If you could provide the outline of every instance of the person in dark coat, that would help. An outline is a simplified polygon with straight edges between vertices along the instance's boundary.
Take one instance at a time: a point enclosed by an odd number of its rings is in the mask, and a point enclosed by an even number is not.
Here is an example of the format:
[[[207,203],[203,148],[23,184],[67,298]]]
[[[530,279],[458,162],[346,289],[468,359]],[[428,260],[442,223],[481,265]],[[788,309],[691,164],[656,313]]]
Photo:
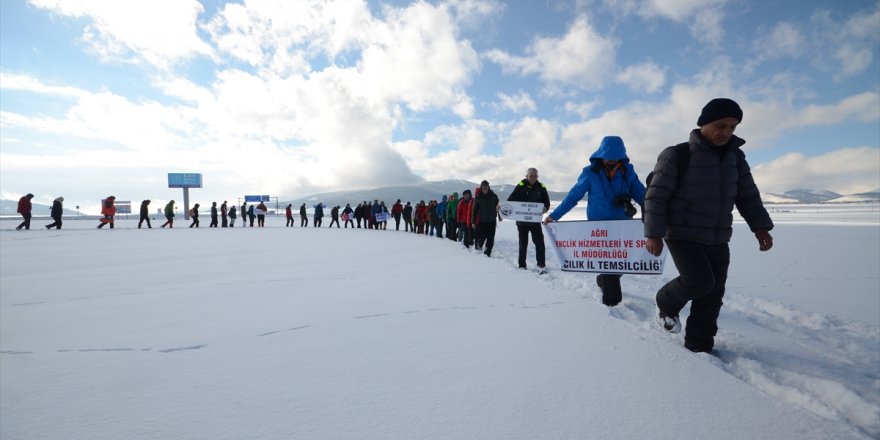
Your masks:
[[[331,213],[331,222],[328,227],[333,227],[331,226],[335,223],[336,224],[338,229],[340,227],[339,218],[339,206],[334,206],[331,210],[330,215]]]
[[[242,221],[242,227],[247,227],[248,221],[248,206],[246,202],[243,202],[243,203],[239,212],[240,217],[241,215]]]
[[[144,221],[146,221],[149,229],[151,226],[149,215],[149,205],[151,202],[148,198],[147,200],[143,200],[140,206],[139,217],[140,215],[138,226],[139,230],[141,228]]]
[[[55,227],[60,230],[62,226],[63,203],[64,199],[63,197],[59,197],[53,200],[53,204],[51,208],[50,215],[54,222],[46,226],[47,230]]]
[[[694,352],[712,352],[730,262],[729,241],[732,235],[733,207],[737,209],[757,239],[760,252],[772,249],[773,239],[769,232],[774,225],[762,201],[744,154],[740,149],[746,141],[732,134],[743,119],[743,112],[735,101],[720,97],[706,104],[697,121],[698,128],[691,131],[687,147],[690,152],[689,166],[684,170],[678,169],[678,147],[668,147],[659,155],[651,182],[646,192],[644,220],[646,248],[652,255],[660,256],[664,239],[680,275],[660,288],[655,297],[660,325],[672,334],[681,331],[679,312],[690,302],[690,312],[685,329],[684,346]]]
[[[541,222],[529,222],[517,221],[519,249],[518,256],[518,265],[520,269],[527,269],[526,256],[528,245],[528,238],[530,233],[536,249],[536,262],[540,271],[545,271],[545,246]],[[538,169],[529,167],[525,178],[517,185],[508,197],[508,201],[539,203],[544,206],[542,214],[548,212],[550,205],[549,196],[545,186],[538,179]]]
[[[218,215],[218,210],[216,202],[212,202],[212,205],[210,211],[211,221],[208,227],[215,228],[219,226],[218,221],[219,220]]]
[[[31,199],[35,196],[29,193],[24,196],[20,198],[17,208],[17,213],[21,214],[23,218],[23,222],[15,228],[20,231],[23,228],[29,230],[30,226],[30,222],[32,217],[32,208]]]
[[[228,213],[229,217],[229,227],[234,227],[235,222],[237,215],[236,211],[236,206],[232,205],[230,208]]]
[[[320,228],[322,225],[323,211],[323,207],[322,203],[319,202],[314,208],[314,216],[313,214],[314,219],[313,222],[314,226]]]
[[[247,209],[247,213],[249,224],[250,227],[254,227],[254,222],[256,218],[255,209],[255,205],[251,204]]]
[[[402,213],[403,219],[405,226],[405,232],[415,232],[415,228],[413,225],[413,208],[410,202],[408,201],[403,208]]]
[[[301,219],[301,227],[308,227],[308,219],[307,215],[306,204],[304,203],[300,206],[299,211]]]
[[[228,213],[227,205],[227,201],[224,201],[221,205],[220,209],[221,223],[221,227],[225,228],[228,227],[228,221],[227,217]]]
[[[354,210],[354,216],[357,224],[357,228],[361,228],[361,221],[363,217],[363,213],[364,207],[360,202]]]
[[[501,218],[498,212],[499,206],[499,200],[497,196],[491,189],[488,181],[483,180],[474,201],[472,212],[472,222],[476,224],[476,249],[484,249],[483,253],[490,258],[494,245],[495,232],[497,224],[496,219],[500,222]]]
[[[199,222],[199,210],[200,204],[196,203],[193,207],[194,208],[191,208],[189,213],[192,220],[192,224],[188,227],[193,228],[193,227],[198,228],[200,223]]]
[[[342,216],[344,227],[347,229],[350,223],[353,229],[354,227],[354,223],[352,220],[353,210],[350,206],[350,203],[347,203],[345,208],[343,209]]]
[[[615,136],[605,136],[597,149],[589,158],[588,164],[583,169],[577,181],[563,200],[545,220],[545,224],[559,219],[563,216],[587,195],[586,211],[588,220],[630,220],[635,214],[635,208],[631,202],[644,206],[645,188],[630,161],[622,138]],[[602,304],[613,307],[622,301],[622,291],[620,282],[621,274],[598,274],[595,280],[602,291]]]

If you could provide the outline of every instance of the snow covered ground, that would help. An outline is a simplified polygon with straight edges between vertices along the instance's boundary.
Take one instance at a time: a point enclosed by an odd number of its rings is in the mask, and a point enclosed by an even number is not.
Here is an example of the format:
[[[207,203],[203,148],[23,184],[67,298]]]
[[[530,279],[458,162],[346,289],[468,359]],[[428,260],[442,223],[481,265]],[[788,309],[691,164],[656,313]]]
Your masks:
[[[664,333],[653,323],[655,290],[676,273],[671,259],[663,276],[623,276],[624,303],[612,309],[603,306],[592,275],[560,272],[550,251],[548,276],[516,269],[515,224],[501,222],[493,258],[466,251],[451,241],[392,231],[283,228],[284,219],[270,218],[266,229],[202,229],[136,230],[134,221],[120,221],[116,230],[94,230],[95,221],[66,221],[63,231],[41,231],[42,220],[30,231],[14,232],[15,220],[0,221],[0,438],[5,439],[686,439],[864,439],[880,437],[880,216],[877,205],[829,206],[789,205],[770,208],[776,224],[774,249],[762,254],[744,224],[736,224],[731,248],[732,262],[717,343],[719,358],[684,350],[681,336]],[[581,207],[564,220],[583,218]]]

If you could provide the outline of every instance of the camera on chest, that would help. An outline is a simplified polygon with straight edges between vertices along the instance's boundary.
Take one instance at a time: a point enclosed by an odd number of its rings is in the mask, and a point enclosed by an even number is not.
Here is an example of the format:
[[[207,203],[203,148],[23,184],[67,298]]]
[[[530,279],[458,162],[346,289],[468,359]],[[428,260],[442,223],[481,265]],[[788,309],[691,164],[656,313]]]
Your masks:
[[[623,208],[626,215],[631,218],[635,216],[637,212],[637,210],[633,203],[632,198],[628,195],[620,195],[615,198],[615,205]]]

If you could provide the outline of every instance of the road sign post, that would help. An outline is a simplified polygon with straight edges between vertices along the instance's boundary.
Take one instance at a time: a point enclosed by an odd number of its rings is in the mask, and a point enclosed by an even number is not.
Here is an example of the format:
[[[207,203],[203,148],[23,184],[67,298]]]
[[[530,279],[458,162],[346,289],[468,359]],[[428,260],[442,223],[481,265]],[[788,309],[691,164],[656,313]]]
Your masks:
[[[168,188],[183,188],[184,214],[184,219],[189,221],[189,188],[202,188],[202,175],[199,173],[168,173]]]

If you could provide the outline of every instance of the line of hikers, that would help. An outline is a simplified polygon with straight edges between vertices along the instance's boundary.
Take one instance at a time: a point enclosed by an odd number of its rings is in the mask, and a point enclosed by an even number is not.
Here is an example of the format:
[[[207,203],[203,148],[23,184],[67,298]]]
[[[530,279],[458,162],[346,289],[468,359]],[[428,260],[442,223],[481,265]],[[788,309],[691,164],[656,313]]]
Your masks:
[[[690,302],[690,311],[685,330],[685,347],[694,352],[712,352],[730,261],[729,243],[732,233],[732,210],[736,207],[757,239],[760,252],[773,248],[773,222],[763,204],[742,147],[746,142],[733,134],[743,118],[743,111],[734,100],[716,97],[704,106],[687,141],[665,148],[659,155],[653,172],[648,174],[645,185],[641,183],[628,156],[622,137],[605,136],[564,200],[542,220],[545,225],[559,220],[587,195],[587,220],[623,220],[633,218],[636,213],[635,203],[642,207],[647,252],[660,257],[665,242],[679,275],[662,286],[655,296],[658,323],[666,331],[677,334],[682,328],[678,313]],[[485,179],[473,195],[466,189],[459,200],[457,194],[426,204],[423,199],[415,206],[397,200],[390,213],[399,231],[401,218],[406,231],[442,238],[445,224],[447,238],[461,241],[469,248],[475,238],[477,250],[485,247],[484,254],[491,257],[497,220],[501,221],[498,199]],[[358,228],[387,229],[388,213],[383,202],[361,203],[353,210],[348,203],[342,213],[347,228],[353,216]],[[549,211],[550,203],[546,188],[538,179],[538,169],[529,168],[524,179],[517,186],[507,200],[544,204],[544,214]],[[535,245],[538,270],[544,273],[545,257],[543,233],[539,223],[517,222],[519,237],[519,268],[526,269],[526,251],[530,234]],[[612,308],[621,302],[620,274],[598,274],[596,281],[602,291],[602,302]],[[115,210],[112,195],[103,202],[100,228],[107,223],[112,229]],[[252,227],[256,209],[260,227],[264,224],[265,206],[261,202],[257,207],[242,205],[240,213],[247,213]],[[25,219],[17,229],[30,227],[30,193],[19,201],[19,211]],[[52,216],[56,222],[45,227],[61,227],[61,203],[64,198],[58,197],[53,204]],[[235,206],[227,212],[225,201],[220,210],[225,228],[227,214],[235,221]],[[320,227],[324,206],[319,203],[314,212],[315,226]],[[165,208],[168,227],[173,223],[173,199]],[[301,226],[308,226],[304,203],[300,208]],[[141,223],[148,220],[146,199],[141,207]],[[332,223],[338,224],[339,206],[331,210]],[[293,225],[292,205],[287,206],[288,227]],[[212,226],[217,226],[217,211],[215,202],[212,207]],[[192,212],[194,226],[198,226],[198,207],[197,203]]]

